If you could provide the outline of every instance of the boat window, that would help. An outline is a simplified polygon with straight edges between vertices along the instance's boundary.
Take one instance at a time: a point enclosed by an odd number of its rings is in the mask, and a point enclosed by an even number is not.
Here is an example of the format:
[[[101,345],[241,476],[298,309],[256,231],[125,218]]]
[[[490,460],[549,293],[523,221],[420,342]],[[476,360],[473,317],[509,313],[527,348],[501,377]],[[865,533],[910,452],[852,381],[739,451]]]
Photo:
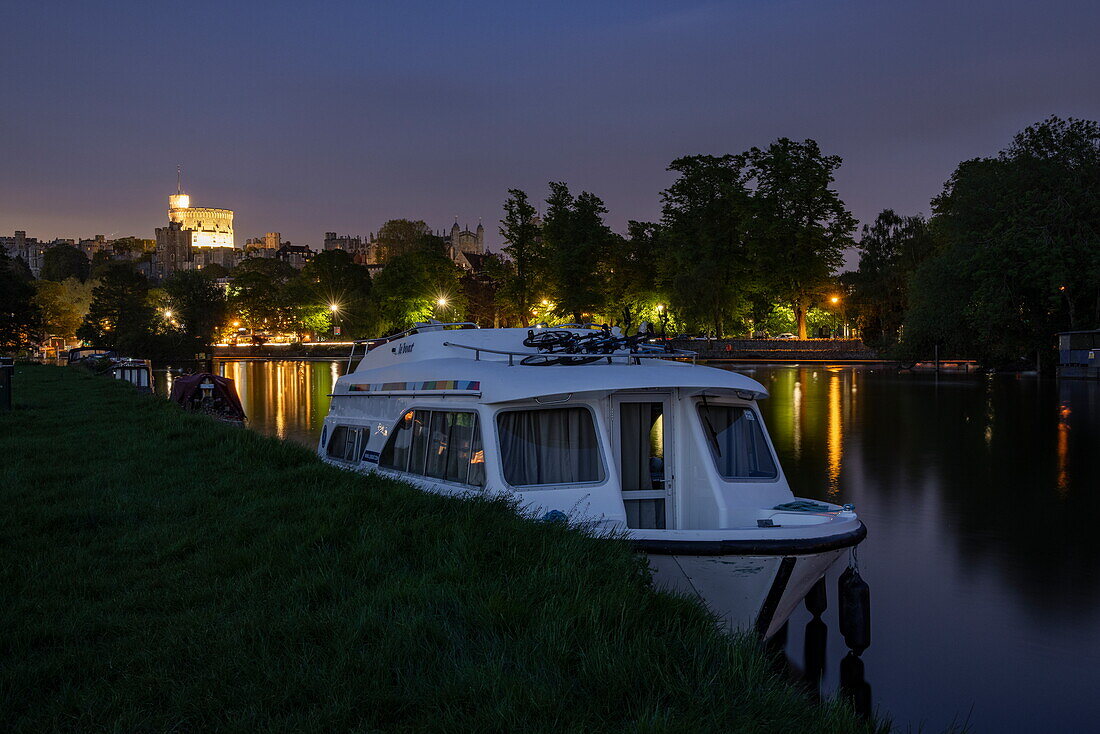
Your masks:
[[[334,427],[327,445],[327,452],[328,456],[342,461],[357,462],[359,458],[359,448],[363,432],[362,428],[339,425]]]
[[[603,480],[604,474],[597,437],[591,413],[585,407],[510,411],[499,414],[497,420],[502,465],[506,481],[514,486],[596,482]]]
[[[380,455],[379,463],[381,467],[458,483],[484,486],[484,457],[476,413],[469,412],[415,410],[406,413],[391,434]]]
[[[751,409],[741,406],[700,404],[699,409],[704,431],[713,454],[719,474],[726,479],[774,479],[778,476],[777,467],[766,442],[759,418]]]
[[[394,428],[380,455],[379,462],[380,466],[407,471],[412,433],[412,423],[414,416],[414,411],[408,411]]]

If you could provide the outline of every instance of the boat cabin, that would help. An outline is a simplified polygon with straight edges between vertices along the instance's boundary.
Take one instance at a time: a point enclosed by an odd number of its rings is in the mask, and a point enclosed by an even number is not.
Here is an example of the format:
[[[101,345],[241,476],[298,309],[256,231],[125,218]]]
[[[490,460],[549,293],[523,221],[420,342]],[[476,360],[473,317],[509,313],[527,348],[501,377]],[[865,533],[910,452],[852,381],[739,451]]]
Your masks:
[[[768,394],[759,383],[738,373],[692,364],[690,354],[619,351],[581,364],[540,364],[538,349],[523,346],[528,329],[478,329],[458,324],[421,327],[385,340],[372,340],[355,369],[337,380],[319,444],[320,456],[338,465],[412,480],[426,489],[448,493],[485,492],[515,495],[527,512],[539,516],[554,510],[599,524],[640,530],[758,528],[770,517],[769,510],[793,499],[755,402]]]

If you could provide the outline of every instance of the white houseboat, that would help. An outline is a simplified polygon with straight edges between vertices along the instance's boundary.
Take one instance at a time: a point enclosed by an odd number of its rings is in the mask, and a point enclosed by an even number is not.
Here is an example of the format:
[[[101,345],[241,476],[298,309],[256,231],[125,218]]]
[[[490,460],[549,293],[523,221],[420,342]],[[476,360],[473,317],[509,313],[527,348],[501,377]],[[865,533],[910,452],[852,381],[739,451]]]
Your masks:
[[[535,518],[568,518],[600,533],[625,532],[649,558],[656,583],[697,596],[732,626],[772,636],[837,558],[864,538],[866,530],[851,507],[795,499],[780,466],[755,402],[768,396],[764,386],[738,373],[694,364],[689,354],[671,352],[613,332],[581,328],[478,329],[472,324],[432,324],[384,339],[361,342],[365,356],[336,381],[317,451],[325,460],[339,466],[406,479],[429,491],[461,495],[476,492],[513,495],[524,513]]]

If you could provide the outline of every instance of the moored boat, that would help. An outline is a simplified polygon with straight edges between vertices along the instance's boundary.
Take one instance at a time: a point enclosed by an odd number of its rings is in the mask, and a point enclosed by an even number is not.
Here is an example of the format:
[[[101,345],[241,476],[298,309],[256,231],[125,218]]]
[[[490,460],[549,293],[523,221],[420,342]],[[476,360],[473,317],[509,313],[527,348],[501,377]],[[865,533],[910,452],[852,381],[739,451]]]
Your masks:
[[[480,493],[511,495],[523,514],[542,519],[567,518],[600,533],[624,533],[648,556],[656,584],[698,596],[730,625],[772,636],[830,566],[867,534],[852,507],[797,499],[786,481],[755,402],[768,396],[764,386],[741,374],[695,364],[692,355],[606,329],[477,329],[474,325],[433,323],[387,338],[358,342],[365,354],[353,371],[337,379],[317,450],[326,461],[343,467],[404,478],[429,491],[461,495]]]
[[[243,425],[246,417],[233,380],[211,373],[206,372],[181,376],[173,379],[169,399],[189,411],[208,415],[222,421],[237,425]]]

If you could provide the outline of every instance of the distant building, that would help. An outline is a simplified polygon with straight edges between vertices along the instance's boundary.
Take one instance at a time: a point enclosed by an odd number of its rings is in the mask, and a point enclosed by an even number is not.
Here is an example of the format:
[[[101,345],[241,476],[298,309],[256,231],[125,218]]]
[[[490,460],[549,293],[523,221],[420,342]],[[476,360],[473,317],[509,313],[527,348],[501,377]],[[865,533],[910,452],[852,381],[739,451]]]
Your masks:
[[[170,221],[168,227],[156,228],[156,249],[154,259],[154,271],[156,279],[160,280],[177,271],[191,269],[193,264],[192,251],[192,244],[193,230],[184,228],[180,222]]]
[[[484,228],[480,221],[475,231],[470,231],[468,227],[460,229],[457,218],[449,233],[444,238],[445,250],[450,258],[458,265],[464,269],[470,271],[479,269],[481,256],[485,255],[484,238]]]
[[[26,263],[35,278],[38,278],[42,267],[45,252],[53,243],[40,242],[37,238],[27,237],[25,231],[15,231],[13,237],[0,237],[0,244],[11,258],[20,258]]]
[[[281,244],[281,233],[275,232],[268,232],[262,237],[250,238],[246,240],[245,249],[251,252],[262,250],[277,250]]]
[[[177,192],[169,197],[168,218],[170,222],[178,222],[183,228],[193,230],[192,247],[196,248],[209,247],[234,247],[233,217],[235,212],[227,209],[191,207],[189,195],[182,192],[181,181],[177,171]]]
[[[276,254],[277,259],[288,264],[297,269],[301,269],[306,264],[312,260],[315,254],[313,250],[307,246],[301,245],[292,245],[289,241],[281,245]]]
[[[244,248],[235,248],[233,225],[234,211],[226,209],[191,207],[189,195],[182,192],[181,182],[177,171],[177,192],[169,197],[168,217],[170,226],[156,229],[157,241],[153,271],[158,279],[162,279],[180,270],[199,269],[211,264],[218,264],[230,269],[239,263],[244,254]],[[279,233],[269,233],[277,240]],[[268,243],[265,235],[265,249]]]

